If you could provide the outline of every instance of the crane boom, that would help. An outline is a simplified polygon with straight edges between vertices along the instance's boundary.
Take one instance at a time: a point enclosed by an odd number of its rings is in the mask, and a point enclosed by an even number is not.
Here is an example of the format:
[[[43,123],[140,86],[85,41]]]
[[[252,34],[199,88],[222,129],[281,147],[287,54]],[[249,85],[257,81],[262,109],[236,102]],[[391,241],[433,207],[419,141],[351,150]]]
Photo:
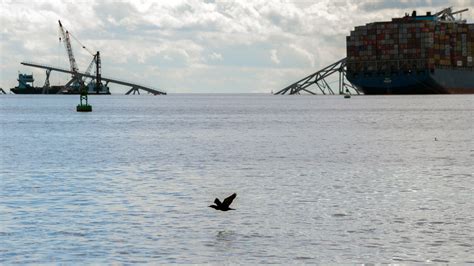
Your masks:
[[[59,23],[60,33],[62,37],[62,40],[65,46],[67,51],[70,64],[71,73],[72,72],[73,72],[72,76],[75,77],[76,77],[75,72],[76,74],[79,70],[75,59],[73,53],[69,35],[69,32],[64,30],[60,20],[58,20]],[[61,42],[61,38],[60,36],[60,40]]]

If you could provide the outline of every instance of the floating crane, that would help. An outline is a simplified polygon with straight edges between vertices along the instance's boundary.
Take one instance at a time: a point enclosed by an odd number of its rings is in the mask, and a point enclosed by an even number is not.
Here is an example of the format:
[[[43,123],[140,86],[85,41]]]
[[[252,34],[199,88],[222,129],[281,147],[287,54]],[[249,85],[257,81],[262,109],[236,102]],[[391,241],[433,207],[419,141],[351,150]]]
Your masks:
[[[74,56],[71,43],[71,37],[73,37],[87,52],[93,56],[93,58],[90,64],[85,73],[86,75],[90,75],[90,72],[94,63],[96,66],[96,72],[94,88],[95,88],[96,94],[99,94],[102,86],[101,79],[101,65],[100,54],[98,50],[95,54],[91,51],[84,45],[73,35],[69,33],[69,31],[65,30],[60,20],[58,20],[59,26],[59,30],[60,34],[59,41],[64,43],[68,54],[68,58],[70,63],[70,68],[72,75],[72,79],[64,86],[69,88],[69,85],[76,83],[76,88],[78,85],[81,91],[84,86],[86,86],[85,83],[86,78],[82,79],[83,76],[79,75],[79,69]],[[49,76],[47,72],[47,77]]]

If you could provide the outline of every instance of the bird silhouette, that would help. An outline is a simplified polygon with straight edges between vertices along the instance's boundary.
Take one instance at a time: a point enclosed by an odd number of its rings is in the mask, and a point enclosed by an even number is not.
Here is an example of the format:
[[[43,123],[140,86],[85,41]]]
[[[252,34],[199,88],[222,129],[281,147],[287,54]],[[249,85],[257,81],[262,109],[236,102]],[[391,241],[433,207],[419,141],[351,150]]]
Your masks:
[[[214,201],[215,205],[210,205],[209,207],[222,211],[234,210],[236,210],[229,207],[238,194],[234,193],[227,198],[226,197],[222,203],[217,197]]]

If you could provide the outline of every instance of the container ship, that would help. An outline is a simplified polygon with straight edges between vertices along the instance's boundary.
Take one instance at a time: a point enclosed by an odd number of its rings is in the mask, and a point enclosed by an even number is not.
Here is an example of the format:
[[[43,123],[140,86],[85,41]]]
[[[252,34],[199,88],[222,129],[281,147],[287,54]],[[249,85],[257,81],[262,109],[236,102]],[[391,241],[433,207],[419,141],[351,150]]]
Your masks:
[[[453,12],[450,7],[434,14],[428,12],[424,15],[417,15],[416,11],[401,18],[394,18],[388,22],[376,22],[357,27],[353,30],[347,38],[347,71],[346,76],[349,81],[365,94],[371,95],[388,94],[470,94],[474,93],[474,24],[468,24],[465,20],[454,18],[468,9]]]

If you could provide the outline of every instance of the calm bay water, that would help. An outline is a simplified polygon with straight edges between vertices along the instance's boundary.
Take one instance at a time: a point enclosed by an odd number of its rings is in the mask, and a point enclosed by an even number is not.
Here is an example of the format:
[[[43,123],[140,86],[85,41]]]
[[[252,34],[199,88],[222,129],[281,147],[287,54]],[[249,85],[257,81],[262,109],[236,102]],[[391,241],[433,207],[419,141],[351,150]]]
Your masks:
[[[93,113],[75,113],[78,96],[36,96],[0,95],[0,263],[103,263],[108,262],[131,263],[394,263],[429,262],[474,263],[474,144],[474,96],[362,96],[345,99],[341,96],[201,95],[136,96],[90,96]],[[219,212],[207,207],[217,197],[222,199],[234,192],[239,194],[233,204],[237,211]]]

